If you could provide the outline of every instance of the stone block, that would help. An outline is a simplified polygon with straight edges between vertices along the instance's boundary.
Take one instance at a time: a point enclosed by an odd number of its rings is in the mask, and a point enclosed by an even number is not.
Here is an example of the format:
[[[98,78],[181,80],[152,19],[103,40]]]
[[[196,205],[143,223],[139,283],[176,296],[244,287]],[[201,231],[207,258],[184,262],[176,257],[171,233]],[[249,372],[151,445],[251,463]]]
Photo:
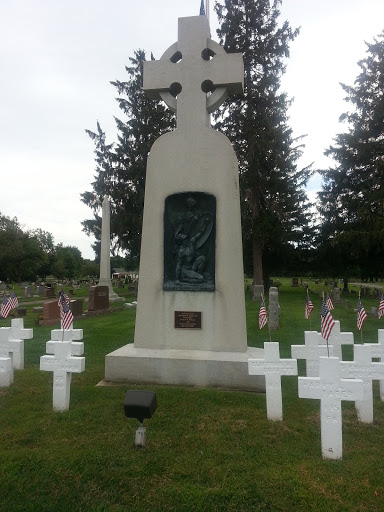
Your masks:
[[[59,308],[58,303],[55,299],[54,301],[45,302],[43,306],[43,320],[45,321],[49,321],[53,320],[60,319],[60,312]]]
[[[95,286],[90,288],[89,298],[88,305],[88,311],[97,311],[104,310],[109,308],[109,290],[108,286]]]
[[[70,300],[70,309],[74,317],[79,316],[81,316],[83,313],[83,300],[81,299],[77,299],[75,300]]]

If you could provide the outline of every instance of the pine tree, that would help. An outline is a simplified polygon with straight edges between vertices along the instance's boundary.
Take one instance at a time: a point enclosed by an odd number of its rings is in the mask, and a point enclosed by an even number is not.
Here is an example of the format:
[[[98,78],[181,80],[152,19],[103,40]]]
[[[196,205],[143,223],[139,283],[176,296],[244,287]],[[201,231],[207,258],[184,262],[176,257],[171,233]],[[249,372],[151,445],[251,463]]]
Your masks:
[[[134,57],[130,58],[131,67],[125,67],[129,78],[125,83],[117,80],[110,83],[116,88],[119,95],[117,99],[120,108],[125,116],[125,121],[115,118],[118,132],[116,143],[107,144],[105,134],[97,122],[97,132],[86,130],[95,145],[96,172],[95,180],[92,184],[93,190],[82,194],[82,201],[94,210],[94,218],[83,221],[83,229],[86,233],[94,235],[97,241],[93,247],[97,255],[99,250],[101,231],[101,219],[98,213],[105,195],[109,195],[111,207],[111,237],[113,241],[113,248],[125,250],[130,258],[137,261],[140,253],[140,247],[147,158],[153,143],[161,135],[175,126],[174,116],[162,103],[149,99],[142,89],[142,77],[143,63],[146,59],[144,51],[134,51]]]
[[[382,265],[384,252],[384,77],[384,32],[371,44],[367,43],[367,57],[357,63],[362,71],[357,77],[353,86],[341,85],[346,94],[345,100],[353,107],[351,111],[343,114],[340,119],[348,124],[347,131],[337,135],[334,140],[335,144],[329,147],[325,154],[335,159],[336,166],[322,171],[324,180],[323,189],[320,193],[323,237],[323,250],[340,255],[340,266],[351,269],[352,266],[359,269],[362,277],[383,275]]]
[[[233,143],[239,162],[243,234],[245,250],[248,246],[252,252],[254,284],[263,284],[263,278],[268,287],[269,262],[276,256],[280,258],[290,250],[291,242],[297,247],[305,246],[308,239],[306,228],[308,224],[307,201],[304,187],[311,174],[309,167],[298,171],[296,163],[302,152],[302,146],[299,139],[294,139],[289,125],[287,112],[290,102],[285,94],[279,91],[281,77],[285,70],[283,60],[289,56],[289,44],[298,35],[298,30],[292,31],[288,22],[278,25],[280,0],[226,0],[215,7],[221,25],[218,34],[221,43],[227,52],[242,52],[245,66],[244,95],[226,102],[216,117],[217,121],[216,127],[224,132]]]

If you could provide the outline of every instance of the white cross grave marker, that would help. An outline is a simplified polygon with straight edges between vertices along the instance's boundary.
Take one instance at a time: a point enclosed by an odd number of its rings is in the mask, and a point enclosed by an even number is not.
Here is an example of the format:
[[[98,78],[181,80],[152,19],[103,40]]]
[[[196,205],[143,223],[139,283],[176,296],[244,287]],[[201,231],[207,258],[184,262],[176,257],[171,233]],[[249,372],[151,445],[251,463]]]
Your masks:
[[[14,368],[20,370],[24,369],[24,340],[28,340],[33,338],[33,328],[24,328],[24,319],[22,318],[11,319],[11,335],[10,339],[15,342],[18,341],[18,350],[14,352],[13,362]]]
[[[53,409],[56,411],[65,411],[69,409],[70,395],[70,386],[72,373],[82,373],[85,369],[85,357],[72,357],[72,341],[66,342],[58,342],[54,343],[54,355],[45,355],[40,357],[40,370],[45,371],[53,371]]]
[[[323,339],[318,331],[305,331],[305,345],[291,345],[291,357],[295,359],[306,359],[306,373],[307,377],[319,377],[319,357],[321,356],[328,357],[328,347],[329,349],[329,355],[333,357],[333,347],[320,344]]]
[[[354,345],[354,336],[352,332],[341,332],[340,325],[340,321],[335,320],[335,324],[328,339],[328,343],[333,346],[333,354],[335,357],[339,357],[340,361],[342,360],[342,345]],[[326,340],[321,336],[322,344],[326,344]]]
[[[354,350],[354,361],[341,361],[340,368],[341,376],[345,378],[357,378],[362,380],[364,384],[364,395],[363,400],[356,401],[355,405],[359,421],[366,423],[373,423],[373,401],[372,380],[380,380],[384,379],[384,363],[372,362],[371,347],[364,345],[355,345]]]
[[[81,356],[84,352],[84,342],[74,341],[75,340],[83,340],[83,329],[74,329],[64,330],[64,337],[62,329],[55,329],[51,331],[51,340],[46,343],[46,354],[54,354],[54,345],[63,341],[71,341],[71,356]]]
[[[12,359],[9,357],[0,357],[0,387],[9,387],[13,381],[13,370]]]
[[[281,375],[297,375],[297,361],[293,359],[280,359],[279,346],[279,342],[264,342],[264,359],[248,359],[248,371],[249,375],[265,375],[266,385],[267,417],[271,420],[283,421],[282,405]]]
[[[384,329],[379,329],[378,332],[378,343],[366,344],[364,344],[371,347],[371,357],[380,359],[381,362],[384,362]],[[380,387],[380,397],[381,401],[384,401],[384,379],[381,379],[379,383]]]
[[[321,403],[320,411],[321,425],[321,436],[322,454],[323,458],[338,459],[342,459],[342,424],[341,401],[344,400],[354,401],[363,399],[364,393],[364,385],[362,380],[352,379],[340,379],[340,362],[338,358],[334,357],[320,357],[319,368],[319,377],[298,377],[298,393],[300,398],[320,399]]]

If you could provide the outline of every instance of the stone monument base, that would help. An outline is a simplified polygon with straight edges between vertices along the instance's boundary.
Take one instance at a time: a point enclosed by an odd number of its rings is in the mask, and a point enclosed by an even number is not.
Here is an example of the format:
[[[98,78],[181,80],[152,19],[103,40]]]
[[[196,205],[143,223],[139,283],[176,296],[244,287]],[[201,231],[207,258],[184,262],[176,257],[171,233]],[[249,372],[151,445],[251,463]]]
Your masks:
[[[148,384],[160,384],[231,389],[265,392],[265,376],[248,376],[248,358],[263,358],[264,349],[248,347],[246,352],[224,352],[189,350],[172,350],[163,349],[159,350],[140,348],[135,348],[133,343],[124,346],[111,353],[106,355],[105,364],[105,382],[116,382]]]

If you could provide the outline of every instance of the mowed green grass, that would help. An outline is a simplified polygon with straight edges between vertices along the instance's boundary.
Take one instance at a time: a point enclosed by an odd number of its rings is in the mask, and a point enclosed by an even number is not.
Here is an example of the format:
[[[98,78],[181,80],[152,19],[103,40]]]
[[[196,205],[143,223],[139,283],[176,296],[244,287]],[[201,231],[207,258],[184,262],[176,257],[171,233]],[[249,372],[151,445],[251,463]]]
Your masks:
[[[45,343],[50,337],[50,327],[34,327],[34,339],[25,342],[25,370],[15,372],[15,381],[12,387],[0,389],[0,511],[178,511],[384,511],[384,405],[379,399],[378,384],[374,385],[374,425],[358,423],[353,403],[343,402],[343,461],[321,460],[319,401],[298,399],[296,377],[282,377],[284,422],[269,422],[266,417],[265,394],[163,386],[141,386],[129,385],[97,387],[104,375],[104,358],[106,354],[133,340],[135,310],[126,310],[76,321],[75,327],[84,329],[86,371],[72,377],[70,410],[63,413],[52,412],[52,373],[39,371],[39,357],[45,353]],[[304,331],[310,328],[304,317],[305,293],[302,288],[292,288],[287,279],[280,290],[280,330],[271,333],[273,341],[280,341],[281,356],[290,357],[290,345],[304,343]],[[127,389],[151,389],[157,393],[158,408],[153,418],[147,422],[147,446],[141,449],[134,446],[134,436],[138,421],[124,417],[123,402]],[[248,345],[262,347],[269,337],[267,328],[258,330],[258,305],[246,293]],[[342,331],[354,331],[356,342],[360,342],[354,310],[337,304],[333,317],[340,320]],[[364,325],[364,341],[377,342],[377,330],[384,327],[384,319],[378,320],[370,316]],[[311,320],[313,330],[320,330],[320,287],[313,286],[311,297],[315,307]],[[362,298],[367,312],[379,303],[377,299]],[[25,325],[32,328],[33,316],[29,310]],[[11,325],[8,319],[0,321],[0,326]],[[356,296],[350,296],[349,301],[355,307]],[[352,355],[347,346],[346,359]]]

